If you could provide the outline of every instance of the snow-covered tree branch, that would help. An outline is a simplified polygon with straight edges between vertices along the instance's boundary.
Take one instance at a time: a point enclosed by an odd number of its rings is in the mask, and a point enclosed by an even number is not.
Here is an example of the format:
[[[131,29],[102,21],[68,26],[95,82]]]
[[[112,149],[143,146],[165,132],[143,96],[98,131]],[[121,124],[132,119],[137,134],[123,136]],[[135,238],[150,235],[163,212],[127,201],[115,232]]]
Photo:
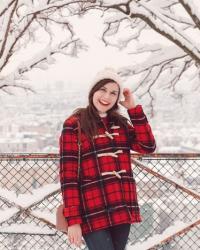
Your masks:
[[[189,74],[194,76],[188,80],[192,87],[196,88],[199,81],[200,65],[200,45],[199,41],[200,31],[200,13],[197,0],[187,1],[189,0],[166,0],[162,1],[156,0],[145,0],[113,1],[106,0],[102,1],[98,1],[104,14],[105,19],[105,28],[102,35],[102,39],[106,46],[114,46],[124,50],[133,57],[133,64],[127,65],[120,69],[120,73],[126,77],[132,77],[133,80],[136,79],[133,91],[138,91],[138,96],[142,97],[143,95],[148,94],[153,102],[152,89],[156,86],[171,88],[176,91],[176,84]],[[134,63],[134,56],[139,56],[145,60],[139,63]],[[145,40],[144,36],[150,38]],[[162,45],[159,44],[158,40],[161,41]],[[143,88],[139,87],[143,84]]]
[[[48,65],[54,63],[55,59],[54,55],[58,53],[62,53],[69,56],[76,56],[79,50],[87,48],[85,46],[76,35],[73,30],[73,26],[70,21],[70,16],[77,14],[82,12],[83,6],[87,7],[91,4],[90,1],[79,0],[75,1],[63,0],[46,1],[36,0],[5,0],[0,2],[0,85],[0,89],[11,94],[12,87],[17,87],[22,88],[25,90],[31,90],[31,88],[23,84],[23,80],[25,79],[24,73],[34,68],[46,69]],[[31,48],[36,43],[40,44],[42,39],[39,37],[45,37],[46,44],[42,47],[40,51],[33,51],[29,50],[30,55],[28,59],[24,59],[23,63],[19,62],[10,73],[8,69],[16,56],[20,54],[23,49]],[[56,39],[55,30],[59,30],[62,35],[60,39]]]
[[[200,12],[198,6],[198,0],[147,0],[92,0],[88,1],[82,0],[48,0],[44,1],[36,0],[3,0],[0,6],[0,23],[1,27],[0,40],[0,65],[1,81],[0,86],[8,86],[12,85],[14,80],[16,86],[19,80],[23,79],[24,73],[36,67],[46,69],[50,63],[54,63],[56,53],[63,53],[73,56],[77,54],[79,50],[86,48],[75,33],[73,29],[73,23],[70,18],[75,15],[82,16],[88,12],[97,10],[102,12],[102,20],[106,25],[101,37],[106,46],[114,46],[128,53],[133,60],[133,63],[125,65],[120,70],[121,75],[125,77],[131,77],[135,83],[133,90],[141,97],[148,93],[153,102],[153,90],[155,86],[159,86],[176,90],[176,85],[186,76],[191,75],[188,80],[191,86],[196,89],[199,81],[200,73],[199,67],[200,63],[200,45],[199,41],[200,29]],[[47,43],[43,50],[33,55],[32,58],[19,64],[12,73],[5,74],[6,70],[13,58],[21,49],[40,41],[40,36],[46,36]],[[55,26],[63,29],[62,40],[55,39]],[[134,59],[140,57],[139,63]],[[139,88],[142,84],[143,88]]]

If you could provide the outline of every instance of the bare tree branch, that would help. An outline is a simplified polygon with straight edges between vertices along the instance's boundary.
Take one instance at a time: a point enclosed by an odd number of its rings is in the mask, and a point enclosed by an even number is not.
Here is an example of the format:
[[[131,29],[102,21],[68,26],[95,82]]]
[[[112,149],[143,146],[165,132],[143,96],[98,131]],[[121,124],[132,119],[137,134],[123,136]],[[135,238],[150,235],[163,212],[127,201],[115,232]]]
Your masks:
[[[36,93],[32,88],[32,87],[27,86],[23,86],[20,84],[2,84],[4,85],[0,85],[0,90],[1,90],[6,93],[10,95],[14,95],[12,92],[13,88],[16,88],[21,89],[28,92]]]
[[[54,2],[44,6],[43,8],[39,9],[36,8],[34,11],[34,9],[29,13],[27,13],[23,18],[22,16],[22,20],[26,17],[28,17],[30,15],[38,14],[46,12],[47,13],[49,11],[56,11],[60,9],[62,9],[71,5],[77,4],[80,3],[89,3],[87,4],[95,2],[94,0],[73,0],[69,2],[68,0],[66,1],[67,0],[63,0],[59,2],[59,1]]]
[[[170,80],[170,86],[168,82],[167,85],[173,88],[180,79],[183,74],[194,64],[198,67],[200,66],[200,49],[199,44],[189,36],[183,32],[187,29],[195,29],[196,25],[192,21],[188,15],[180,16],[174,11],[176,7],[180,7],[179,1],[175,0],[170,2],[164,1],[159,2],[159,6],[154,7],[154,2],[150,0],[146,1],[140,0],[142,1],[128,1],[122,4],[117,3],[113,5],[103,4],[103,0],[101,6],[107,10],[111,9],[116,10],[116,16],[114,13],[112,19],[105,22],[106,26],[102,36],[102,40],[106,46],[109,45],[121,48],[126,48],[129,43],[138,40],[142,32],[148,27],[146,25],[142,26],[134,27],[135,34],[130,33],[130,37],[124,38],[117,43],[109,42],[109,37],[118,33],[120,35],[122,23],[126,21],[140,20],[157,33],[166,38],[185,53],[183,55],[171,58],[171,61],[166,55],[166,60],[161,61],[157,66],[152,59],[151,66],[143,67],[136,74],[135,67],[127,73],[126,67],[123,67],[121,71],[123,75],[129,76],[141,73],[146,71],[146,73],[137,85],[139,90],[141,85],[146,84],[148,89],[144,93],[148,93],[151,88],[159,79],[164,71],[169,68],[173,68],[172,62],[175,62],[182,58],[190,57],[191,58],[183,63],[184,66],[179,68],[179,70]],[[153,75],[153,67],[160,67],[157,73],[151,81],[149,80]],[[150,50],[147,47],[146,52],[157,52],[157,48]],[[136,50],[138,51],[129,53],[130,55],[134,53],[137,54],[145,52]],[[123,15],[119,15],[120,12]],[[153,59],[153,53],[151,58]]]
[[[4,49],[5,51],[5,47],[8,37],[8,36],[10,29],[11,25],[11,21],[17,6],[18,2],[18,0],[16,0],[12,10],[9,16],[8,22],[5,33],[3,42],[2,43],[1,49],[0,52],[0,58],[2,57],[3,53]],[[1,67],[0,70],[1,72]]]
[[[39,28],[48,34],[49,51],[40,56],[36,56],[31,60],[25,63],[26,66],[20,65],[13,74],[18,74],[21,76],[29,70],[42,65],[47,67],[48,63],[48,58],[53,56],[57,53],[64,53],[72,56],[76,54],[77,50],[86,48],[77,37],[73,29],[73,25],[68,18],[72,16],[78,16],[82,17],[90,11],[97,10],[102,11],[102,17],[105,21],[105,28],[101,38],[106,46],[110,45],[127,51],[130,56],[134,54],[143,56],[143,53],[149,54],[148,59],[142,63],[137,65],[125,66],[121,69],[121,75],[127,77],[135,75],[141,76],[136,89],[140,91],[140,86],[144,86],[141,96],[146,93],[153,99],[152,89],[157,83],[162,85],[161,80],[167,72],[172,71],[171,75],[164,81],[167,87],[174,89],[176,84],[191,67],[196,67],[199,73],[200,61],[200,46],[199,41],[194,40],[196,35],[191,37],[190,32],[199,32],[200,23],[198,12],[194,10],[192,3],[185,0],[156,1],[152,0],[126,0],[110,4],[108,0],[49,0],[44,1],[42,5],[35,6],[33,0],[31,8],[24,11],[25,1],[17,0],[10,1],[5,7],[3,7],[0,13],[0,18],[6,14],[10,22],[6,25],[7,37],[0,40],[0,51],[2,55],[0,62],[0,71],[6,68],[17,49],[25,45],[25,41],[29,42],[34,40],[34,34],[33,30]],[[165,47],[153,46],[148,45],[148,40],[143,46],[141,39],[143,32],[152,32],[166,39],[169,43],[174,45],[174,54],[169,52]],[[65,41],[61,41],[57,47],[51,46],[53,42],[53,30],[54,24],[62,28],[65,33]],[[179,8],[185,9],[185,15],[179,14]],[[134,52],[132,45],[140,44]],[[15,4],[15,17],[11,12]],[[16,19],[11,18],[12,16]]]
[[[197,28],[200,30],[200,20],[198,16],[193,12],[191,7],[188,2],[187,2],[183,0],[179,0],[179,1],[185,9],[189,15],[192,19],[194,23],[195,23]]]
[[[26,26],[21,31],[18,36],[19,37],[16,37],[14,41],[10,47],[6,56],[4,62],[0,67],[0,71],[2,70],[7,63],[9,59],[12,55],[13,49],[15,45],[18,41],[23,35],[31,24],[36,17],[34,14],[31,19],[27,22]]]
[[[7,93],[11,93],[10,88],[13,87],[21,87],[25,90],[30,89],[15,83],[22,78],[23,74],[36,67],[43,67],[47,68],[48,64],[52,62],[53,59],[48,59],[54,55],[60,53],[71,56],[76,56],[78,51],[87,47],[81,42],[79,38],[74,38],[75,34],[73,30],[73,27],[66,17],[66,13],[72,11],[77,14],[84,5],[88,6],[94,1],[88,1],[80,0],[75,1],[63,0],[45,1],[43,5],[35,6],[34,1],[27,2],[19,0],[11,1],[1,9],[0,23],[3,23],[4,26],[1,32],[0,45],[0,72],[2,73],[4,69],[10,65],[10,59],[13,58],[17,51],[31,41],[36,42],[34,34],[35,30],[39,28],[49,35],[48,47],[46,51],[40,55],[38,55],[27,61],[23,64],[18,66],[15,71],[7,75],[1,75],[0,84],[0,89]],[[66,34],[57,46],[51,46],[51,43],[54,44],[53,38],[55,25],[63,29]],[[28,10],[29,7],[32,11]],[[71,8],[72,4],[74,8]],[[54,22],[54,26],[51,26]]]
[[[65,43],[67,44],[59,45],[61,47],[54,48],[56,49],[51,50],[48,56],[50,56],[60,53],[64,53],[64,51],[62,51],[71,45],[74,45],[72,46],[76,47],[76,51],[79,49],[77,48],[82,48],[84,47],[82,43],[81,44],[79,39],[78,39]],[[43,62],[45,62],[47,61],[47,57],[43,57],[42,55],[42,57],[30,64],[25,63],[26,66],[20,67],[18,68],[18,72],[19,74],[23,74],[36,66]],[[70,55],[72,55],[71,52]]]
[[[11,1],[10,1],[8,5],[6,5],[8,6],[4,8],[0,13],[0,17],[4,15],[5,13],[15,1],[16,1],[18,0],[13,0]]]
[[[174,26],[172,28],[176,34],[181,36],[179,40],[169,32],[168,33],[166,29],[161,29],[161,27],[156,23],[155,18],[158,15],[154,12],[151,11],[153,10],[148,9],[149,12],[150,10],[150,15],[146,15],[139,13],[131,13],[130,17],[133,18],[139,18],[143,20],[146,23],[154,30],[158,33],[165,37],[175,44],[188,54],[189,54],[194,61],[196,61],[196,63],[200,65],[200,52],[198,48],[194,47],[194,45],[192,45],[190,41],[186,40],[188,38],[183,37],[182,34],[178,33]],[[188,47],[186,44],[188,41]],[[183,43],[183,42],[185,39],[185,43]],[[181,40],[182,37],[184,40]],[[151,19],[150,17],[151,15]]]

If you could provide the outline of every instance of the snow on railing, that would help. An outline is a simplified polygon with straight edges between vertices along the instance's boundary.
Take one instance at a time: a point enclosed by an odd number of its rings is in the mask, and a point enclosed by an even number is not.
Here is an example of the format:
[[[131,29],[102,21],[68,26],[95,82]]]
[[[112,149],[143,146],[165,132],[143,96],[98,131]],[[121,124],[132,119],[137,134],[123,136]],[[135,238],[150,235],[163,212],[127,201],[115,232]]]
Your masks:
[[[136,180],[137,184],[143,222],[138,225],[132,225],[129,237],[128,250],[141,249],[139,250],[156,249],[162,249],[163,245],[168,247],[165,249],[173,249],[174,245],[178,249],[193,250],[200,248],[199,238],[200,216],[200,196],[199,192],[200,188],[200,154],[159,154],[143,155],[132,153],[133,174]],[[58,173],[58,164],[59,156],[56,154],[2,154],[0,157],[0,171],[1,175],[0,184],[0,241],[2,246],[6,249],[12,249],[10,247],[15,240],[14,236],[18,235],[19,242],[15,242],[15,249],[75,249],[69,243],[65,233],[58,232],[55,228],[55,213],[57,205],[62,201]],[[81,248],[85,248],[84,244]]]
[[[157,249],[162,246],[174,239],[176,236],[180,236],[186,233],[192,229],[192,228],[197,226],[200,225],[200,218],[198,221],[194,220],[193,222],[189,223],[188,224],[181,221],[177,221],[171,226],[166,229],[165,230],[162,234],[156,234],[153,236],[148,238],[148,240],[147,240],[142,243],[138,243],[134,244],[135,245],[129,243],[127,249],[128,250],[152,250]]]
[[[200,200],[200,193],[198,193],[190,189],[189,188],[182,185],[182,181],[175,177],[176,176],[166,177],[153,170],[148,167],[148,165],[142,163],[138,160],[134,159],[132,159],[133,164],[135,164],[140,168],[143,170],[144,170],[150,174],[169,183],[174,186],[175,186],[176,189],[180,189],[184,192],[191,196],[192,196],[196,199]]]
[[[189,223],[185,223],[182,221],[176,221],[175,220],[174,225],[170,226],[161,234],[155,234],[154,236],[150,237],[144,242],[143,243],[129,244],[128,250],[138,250],[136,249],[144,250],[148,250],[146,249],[152,250],[157,249],[162,246],[174,239],[175,237],[183,235],[189,232],[191,229],[200,225],[200,212],[199,215],[198,219],[194,219]],[[152,175],[169,183],[172,185],[177,189],[179,189],[198,200],[200,200],[200,193],[196,192],[185,186],[183,184],[182,180],[181,180],[174,176],[168,177],[164,176],[150,168],[147,164],[145,164],[140,161],[133,158],[132,159],[132,163],[136,165],[141,169]]]

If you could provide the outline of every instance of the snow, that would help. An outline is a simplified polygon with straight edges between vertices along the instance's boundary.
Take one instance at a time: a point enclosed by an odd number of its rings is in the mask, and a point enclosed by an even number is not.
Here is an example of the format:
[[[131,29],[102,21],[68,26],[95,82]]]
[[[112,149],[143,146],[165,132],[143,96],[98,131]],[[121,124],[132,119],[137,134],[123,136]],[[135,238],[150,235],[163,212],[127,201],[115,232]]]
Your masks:
[[[184,182],[179,178],[175,176],[171,176],[170,172],[168,175],[164,174],[163,176],[168,180],[165,181],[169,180],[169,181],[173,182],[173,185],[177,185],[177,189],[181,189],[182,191],[190,194],[190,196],[192,196],[197,199],[200,200],[200,196],[199,192],[196,192],[196,191],[189,188],[188,186],[184,185]],[[139,161],[139,160],[134,159],[134,163],[136,164],[139,163],[137,164],[141,164],[146,168],[152,169],[148,165],[144,163]],[[158,171],[152,170],[156,173],[161,174],[161,172],[159,169]],[[146,171],[145,169],[144,171]],[[164,171],[166,171],[165,169]]]
[[[58,147],[52,146],[53,145],[45,147],[42,151],[44,153],[57,153],[59,151]]]
[[[19,209],[12,207],[14,208],[7,208],[4,210],[1,209],[0,212],[0,223],[2,223],[10,218],[14,215],[19,211]]]
[[[103,0],[103,5],[110,6],[108,5],[113,5],[122,4],[128,2],[126,0],[122,1],[124,0]]]
[[[104,20],[105,25],[107,23],[112,23],[112,26],[114,26],[118,25],[118,23],[121,19],[125,18],[125,14],[123,13],[117,13],[117,14],[109,16],[106,16]]]
[[[10,191],[6,189],[0,188],[0,196],[4,198],[12,203],[14,202],[17,206],[20,206],[24,208],[24,209],[27,208],[35,203],[36,203],[44,199],[45,196],[47,196],[52,193],[60,190],[60,186],[59,182],[58,184],[51,183],[53,184],[48,184],[43,187],[39,188],[35,190],[33,189],[31,194],[19,194],[17,197],[17,195],[14,191]]]
[[[181,150],[182,149],[178,146],[161,146],[159,149],[159,153],[172,153],[173,154],[175,152],[180,152]]]
[[[7,25],[8,21],[9,23],[10,14],[12,10],[10,10],[12,9],[8,10],[6,15],[5,15],[3,19],[1,17],[0,22],[1,31],[0,34],[0,44],[2,47],[2,43],[5,41],[5,37]],[[1,14],[1,10],[2,8],[2,10],[7,7],[6,1],[3,1],[3,4],[1,1],[0,8],[1,8],[0,11]],[[4,5],[5,3],[5,7]]]
[[[193,15],[195,15],[199,20],[200,18],[200,12],[197,4],[198,4],[200,3],[196,1],[196,4],[194,0],[183,0],[184,3],[188,5],[191,9]]]
[[[140,243],[135,243],[137,244],[132,245],[129,243],[127,247],[127,250],[145,250],[149,249],[158,244],[163,240],[178,232],[179,231],[180,231],[196,222],[198,220],[194,219],[191,223],[185,223],[181,221],[175,221],[174,224],[169,227],[161,234],[155,234],[154,236],[150,237],[144,242]]]
[[[195,152],[198,153],[200,152],[200,143],[195,145],[192,145],[194,144],[187,142],[189,143],[185,143],[181,144],[182,150],[183,148],[186,152],[190,153],[188,152],[195,153]]]
[[[39,218],[42,218],[50,222],[55,225],[56,223],[56,213],[42,212],[39,210],[34,210],[30,212],[32,213],[31,214]]]
[[[154,55],[153,64],[152,61],[152,57],[148,57],[144,62],[138,64],[132,65],[129,67],[124,67],[120,69],[123,70],[130,70],[134,72],[136,74],[149,68],[152,68],[154,65],[160,67],[162,66],[162,62],[165,62],[172,59],[173,58],[179,58],[184,56],[185,54],[180,48],[176,47],[177,48],[170,46],[166,47],[162,46],[162,50],[160,50],[160,45],[156,46],[155,44],[151,49],[157,50],[158,51],[154,51]],[[139,51],[140,53],[146,51],[145,44],[144,44],[142,48],[141,46]]]
[[[21,234],[25,233],[28,234],[38,234],[51,235],[55,235],[55,230],[53,230],[46,228],[42,228],[33,224],[29,223],[27,224],[23,224],[24,223],[20,224],[16,224],[8,226],[4,226],[0,228],[0,232],[3,233],[12,233]]]
[[[200,56],[199,51],[198,43],[196,43],[196,41],[192,36],[188,35],[184,32],[182,28],[178,27],[178,25],[174,25],[174,23],[168,18],[160,11],[159,7],[155,5],[151,1],[147,2],[141,1],[137,4],[133,1],[132,6],[133,13],[137,13],[145,16],[154,24],[157,29],[169,35],[173,41],[180,41],[181,44],[187,48],[198,57]]]
[[[184,57],[186,52],[174,45],[170,46],[171,43],[164,45],[158,42],[150,44],[149,41],[153,41],[152,36],[148,36],[143,44],[141,41],[135,43],[135,39],[140,31],[146,25],[142,22],[133,26],[139,29],[134,33],[124,32],[122,38],[116,39],[119,43],[120,49],[129,45],[128,39],[133,39],[136,47],[132,46],[131,50],[140,55],[143,60],[138,62],[133,54],[131,61],[128,57],[124,60],[116,56],[116,50],[109,54],[101,49],[95,44],[93,49],[94,57],[90,57],[88,52],[83,59],[78,58],[78,62],[83,61],[79,66],[68,58],[64,57],[64,61],[69,61],[68,67],[63,63],[59,64],[64,68],[60,67],[64,74],[63,80],[64,84],[70,83],[69,92],[74,85],[78,86],[77,82],[87,84],[88,77],[85,78],[79,75],[75,82],[71,81],[77,76],[78,69],[84,71],[88,70],[88,76],[94,69],[99,62],[98,67],[109,63],[113,64],[121,59],[121,72],[130,72],[138,74],[153,67],[157,67],[147,79],[148,71],[141,76],[152,83],[158,77],[159,71],[162,67],[166,74],[159,76],[162,78],[157,81],[158,87],[157,97],[161,96],[161,88],[167,85],[173,78],[178,76],[184,67],[185,60],[191,59],[187,55],[183,61],[177,60],[164,67],[165,63],[174,59]],[[157,115],[166,115],[168,110],[172,115],[174,109],[177,113],[174,119],[171,114],[168,122],[160,119],[156,119],[157,129],[156,135],[161,142],[159,150],[163,152],[178,152],[183,150],[200,152],[200,143],[195,142],[199,139],[199,125],[194,121],[198,116],[199,108],[196,108],[196,113],[192,106],[189,109],[189,103],[185,102],[188,109],[179,109],[170,101],[165,96],[161,98],[162,104],[166,109],[157,109]],[[146,15],[150,20],[154,22],[157,28],[169,34],[172,38],[176,39],[193,52],[196,56],[200,56],[199,50],[200,45],[190,35],[185,33],[184,27],[191,27],[192,21],[187,18],[190,16],[181,16],[177,15],[172,11],[167,11],[166,5],[178,2],[173,0],[169,1],[154,0],[150,1],[132,1],[132,12]],[[0,196],[4,199],[11,203],[17,207],[9,208],[0,211],[0,223],[4,222],[19,212],[18,205],[24,209],[42,200],[48,195],[59,190],[60,184],[49,184],[28,193],[18,195],[13,191],[0,188]],[[18,80],[22,85],[21,81],[22,77],[18,72],[26,69],[30,70],[35,62],[43,59],[47,60],[36,67],[40,69],[51,70],[49,66],[55,65],[55,58],[50,55],[52,51],[61,51],[58,45],[50,46],[49,44],[41,51],[36,49],[33,57],[24,61],[23,63],[15,58],[11,61],[16,61],[20,62],[15,70],[1,78],[1,83],[15,84]],[[133,246],[129,244],[128,249],[147,249],[173,233],[189,225],[182,221],[176,221],[173,225],[168,228],[160,235],[155,235],[142,243],[138,243]],[[31,224],[14,225],[16,224],[0,228],[2,232],[14,233],[49,234],[54,234],[55,230],[43,229]],[[56,82],[56,74],[60,76],[61,72],[57,63],[54,73],[45,72],[48,77],[42,78],[38,70],[32,75],[23,76],[23,80],[26,79],[35,83],[34,75],[38,75],[38,86],[48,82],[52,83]],[[186,98],[188,90],[185,86],[189,86],[192,82],[196,81],[196,86],[200,86],[198,76],[199,70],[197,67],[193,73],[186,71],[187,75],[182,83],[177,92]],[[35,7],[32,0],[24,0],[19,2],[27,7],[19,10],[19,13],[24,15],[46,8],[45,4],[39,2]],[[30,211],[34,216],[46,219],[55,225],[55,213],[43,212],[38,210]],[[185,186],[182,180],[174,176],[167,175],[167,178],[176,184],[188,189],[194,196],[199,197],[199,193],[192,190]],[[198,5],[198,1],[190,0],[183,1],[191,6],[193,14],[200,17]],[[117,21],[125,17],[127,15],[113,11],[117,14],[110,16],[105,19],[105,23]],[[8,40],[1,61],[2,66],[8,51],[14,41],[15,36],[11,36]],[[0,20],[1,29],[0,36],[0,41],[4,38],[5,30],[9,15]],[[15,140],[11,134],[10,143],[29,143],[34,141],[33,139]],[[187,205],[188,199],[190,204],[198,206],[198,201],[190,198],[183,200],[180,206]],[[115,4],[120,4],[128,1],[116,0],[104,0],[104,4],[108,5]],[[30,118],[30,123],[34,126],[41,123],[42,118],[34,117]],[[160,206],[168,212],[168,207],[160,200],[155,201],[154,208]],[[175,138],[181,138],[182,142],[177,147],[172,145],[171,141]],[[0,124],[4,130],[8,123],[14,124],[15,120],[10,120],[6,118],[6,122]],[[71,101],[65,105],[62,102],[62,108],[67,107],[65,112],[71,112]],[[117,26],[113,25],[113,29],[106,33],[111,37],[117,30]],[[48,5],[51,7],[70,2],[67,0]],[[48,152],[58,149],[50,145],[43,150]],[[7,6],[9,1],[3,0],[0,6],[1,10]],[[189,169],[187,170],[191,177],[197,177],[198,174]],[[181,112],[185,114],[178,126],[175,122],[179,120],[179,116]],[[19,124],[25,124],[25,119],[18,117]],[[21,17],[24,21],[19,22],[21,29],[25,24],[25,18]],[[185,25],[181,24],[176,27],[174,22],[185,22]],[[141,84],[139,81],[134,81],[134,88]],[[94,37],[100,37],[101,30],[98,30]],[[93,29],[97,30],[101,23],[94,25]],[[144,176],[143,181],[145,182],[149,181],[148,176]],[[48,121],[52,119],[52,112],[47,117]],[[0,143],[8,139],[1,136]],[[195,99],[194,92],[188,100]],[[135,20],[130,19],[130,24],[134,25]],[[81,29],[86,31],[86,22]],[[86,36],[94,36],[90,33],[86,32]],[[86,61],[91,64],[86,69]],[[62,113],[61,109],[57,108],[57,113]],[[55,94],[50,101],[51,104],[55,98]],[[67,99],[75,101],[72,96]],[[141,91],[142,92],[146,91],[146,87],[144,87]],[[191,126],[191,121],[193,124],[193,132]],[[76,105],[81,102],[76,100]],[[157,106],[160,107],[160,103],[158,101]],[[12,106],[12,110],[18,106]],[[51,137],[56,136],[52,132]],[[146,57],[144,52],[149,53]],[[163,173],[161,168],[158,172]],[[75,65],[73,69],[70,64]],[[19,139],[17,131],[15,134]],[[173,200],[175,196],[169,198]],[[175,17],[175,21],[171,20]],[[22,48],[19,53],[22,53]]]
[[[184,181],[179,178],[178,178],[174,176],[170,176],[172,177],[168,177],[168,179],[180,186],[190,192],[190,195],[195,197],[196,199],[200,200],[200,193],[193,190],[184,185]]]
[[[1,0],[0,9],[0,13],[5,9],[7,9],[9,4],[12,0]]]

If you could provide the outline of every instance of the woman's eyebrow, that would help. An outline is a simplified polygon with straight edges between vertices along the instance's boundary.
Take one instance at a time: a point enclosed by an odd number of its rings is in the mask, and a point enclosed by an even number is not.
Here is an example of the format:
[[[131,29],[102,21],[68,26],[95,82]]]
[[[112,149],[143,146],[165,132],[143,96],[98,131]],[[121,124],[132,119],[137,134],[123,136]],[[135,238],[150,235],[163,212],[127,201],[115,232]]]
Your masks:
[[[111,92],[118,93],[120,91],[116,90],[112,90]],[[103,86],[101,87],[104,88],[107,90],[107,87]]]

